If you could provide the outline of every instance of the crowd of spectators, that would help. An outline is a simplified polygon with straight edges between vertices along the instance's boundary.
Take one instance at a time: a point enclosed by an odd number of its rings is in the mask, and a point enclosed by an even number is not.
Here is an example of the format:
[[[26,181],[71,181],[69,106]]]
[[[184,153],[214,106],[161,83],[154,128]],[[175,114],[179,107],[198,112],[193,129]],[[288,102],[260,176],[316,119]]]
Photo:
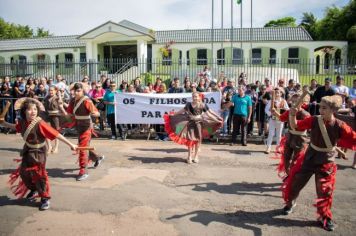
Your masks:
[[[275,88],[279,88],[284,99],[288,100],[294,93],[301,92],[302,86],[292,79],[280,79],[277,84],[273,86],[269,77],[264,78],[262,82],[258,81],[249,84],[248,74],[241,73],[237,79],[228,78],[222,71],[215,80],[212,76],[210,70],[206,67],[202,72],[197,74],[196,78],[192,79],[187,76],[182,80],[177,77],[168,81],[161,78],[157,77],[153,83],[143,84],[139,76],[131,81],[121,81],[119,85],[103,74],[98,81],[93,81],[87,76],[83,77],[82,82],[88,85],[85,92],[92,99],[94,103],[101,112],[100,120],[94,121],[97,125],[99,129],[103,130],[106,126],[111,128],[113,140],[117,138],[116,127],[119,132],[119,136],[123,138],[125,128],[141,128],[141,126],[131,126],[125,127],[114,124],[114,93],[191,93],[196,91],[201,92],[220,92],[222,97],[221,106],[221,113],[224,123],[219,135],[225,137],[232,134],[233,142],[236,142],[236,136],[242,133],[242,144],[246,146],[246,137],[252,135],[256,124],[257,128],[256,136],[267,136],[268,132],[268,120],[270,115],[266,110],[266,106],[271,98],[271,93]],[[23,97],[29,97],[41,100],[47,96],[49,87],[56,86],[62,97],[64,102],[69,102],[71,95],[68,82],[61,75],[57,75],[55,79],[43,77],[41,78],[27,78],[19,76],[10,80],[10,77],[5,77],[0,79],[1,90],[0,91],[0,109],[7,99],[17,99]],[[326,78],[323,85],[319,85],[316,80],[312,79],[308,85],[311,96],[309,107],[309,112],[313,115],[318,114],[318,104],[323,96],[338,94],[343,98],[344,104],[344,108],[350,108],[354,109],[356,96],[356,78],[353,82],[353,86],[349,88],[344,85],[344,80],[342,76],[336,76],[335,81],[335,85],[332,85],[332,78]],[[158,132],[157,139],[168,140],[161,125],[156,125],[152,127]],[[10,112],[7,118],[9,120],[14,119],[14,113]]]

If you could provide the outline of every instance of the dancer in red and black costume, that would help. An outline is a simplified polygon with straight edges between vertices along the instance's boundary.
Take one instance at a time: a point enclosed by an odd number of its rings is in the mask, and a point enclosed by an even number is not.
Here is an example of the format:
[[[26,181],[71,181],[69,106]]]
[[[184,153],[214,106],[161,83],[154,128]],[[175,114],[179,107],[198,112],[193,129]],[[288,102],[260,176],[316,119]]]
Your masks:
[[[58,97],[57,95],[58,91],[58,88],[54,86],[50,86],[48,93],[48,97],[47,95],[44,100],[44,105],[46,112],[47,121],[49,122],[52,127],[58,131],[60,131],[61,127],[60,126],[60,119],[59,119],[61,114],[65,113],[65,111],[63,107],[63,103],[60,93]],[[58,153],[58,141],[56,138],[54,141],[54,147],[51,146],[49,141],[49,148],[48,152],[54,153]]]
[[[25,197],[30,200],[34,200],[36,196],[41,198],[40,210],[47,210],[50,206],[50,189],[47,172],[46,170],[47,148],[45,140],[48,139],[53,140],[58,139],[68,145],[72,150],[76,150],[77,146],[73,144],[45,122],[39,117],[40,110],[44,111],[43,105],[38,101],[27,97],[26,99],[18,100],[15,109],[18,105],[20,109],[20,118],[16,124],[8,123],[4,121],[4,116],[0,115],[0,125],[10,128],[21,134],[25,142],[25,144],[21,153],[22,160],[15,160],[21,163],[18,169],[11,174],[9,182],[12,190],[15,195],[20,198],[24,197],[30,189],[30,193]]]
[[[87,169],[88,161],[90,160],[94,162],[94,168],[98,167],[103,159],[104,159],[104,155],[99,155],[93,150],[89,150],[89,159],[87,152],[81,149],[82,148],[88,147],[91,139],[91,135],[95,134],[93,128],[91,117],[99,117],[100,115],[97,109],[89,97],[85,96],[82,83],[75,83],[73,87],[74,94],[74,98],[70,102],[66,112],[74,116],[75,120],[75,126],[79,136],[78,138],[79,154],[79,162],[80,170],[78,175],[76,179],[79,181],[86,179],[89,175],[88,176]]]
[[[289,175],[289,171],[298,159],[303,157],[309,140],[306,130],[304,131],[299,131],[292,129],[289,120],[290,114],[289,110],[285,111],[283,114],[279,114],[275,109],[272,109],[272,113],[282,122],[288,122],[289,131],[282,138],[280,144],[276,147],[277,153],[277,158],[280,158],[280,162],[277,169],[278,175],[284,179]],[[290,99],[293,107],[300,106],[301,108],[296,114],[296,120],[303,120],[310,116],[309,112],[306,111],[307,107],[306,102],[309,98],[309,95],[305,98],[301,98],[301,94],[295,92]]]
[[[342,103],[341,97],[335,95],[333,96],[326,96],[321,99],[319,110],[321,116],[312,116],[305,119],[297,121],[296,116],[297,109],[292,109],[290,123],[293,129],[301,131],[310,129],[310,143],[306,151],[305,156],[302,162],[298,161],[291,169],[287,178],[284,182],[282,188],[285,205],[283,211],[286,215],[290,214],[295,206],[295,202],[300,192],[307,183],[313,174],[315,174],[316,189],[317,195],[316,205],[318,215],[324,229],[330,231],[334,230],[334,225],[332,219],[332,214],[331,209],[333,197],[333,193],[335,186],[335,176],[337,168],[335,162],[335,151],[339,151],[336,145],[354,150],[356,150],[356,132],[344,122],[335,118],[334,113],[341,107]]]

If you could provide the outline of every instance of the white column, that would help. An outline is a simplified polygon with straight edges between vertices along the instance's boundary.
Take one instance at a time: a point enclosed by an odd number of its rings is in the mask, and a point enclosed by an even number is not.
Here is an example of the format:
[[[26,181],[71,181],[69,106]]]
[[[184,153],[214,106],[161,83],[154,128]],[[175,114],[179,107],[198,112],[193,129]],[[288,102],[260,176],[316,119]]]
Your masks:
[[[146,71],[147,65],[146,67],[147,55],[147,42],[142,40],[137,40],[137,56],[139,68],[139,73],[145,73]]]
[[[93,50],[92,43],[91,41],[87,41],[86,44],[86,55],[87,61],[89,61],[95,59],[95,57],[93,55]]]
[[[276,58],[277,62],[281,62],[282,60],[282,49],[280,48],[276,48]]]
[[[315,74],[316,72],[316,59],[314,53],[314,48],[308,48],[309,50],[309,58],[307,63],[309,67],[309,71],[311,74]]]

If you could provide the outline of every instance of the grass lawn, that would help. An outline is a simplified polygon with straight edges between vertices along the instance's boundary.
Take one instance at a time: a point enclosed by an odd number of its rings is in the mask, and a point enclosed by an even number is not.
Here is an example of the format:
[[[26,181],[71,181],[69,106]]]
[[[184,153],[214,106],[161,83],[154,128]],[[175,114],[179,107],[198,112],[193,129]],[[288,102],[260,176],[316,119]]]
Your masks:
[[[337,83],[336,82],[336,75],[300,75],[299,78],[301,84],[304,85],[309,85],[311,80],[313,79],[317,80],[318,84],[324,84],[324,79],[328,77],[332,79],[333,84]],[[352,87],[353,81],[355,78],[356,80],[356,75],[343,75],[345,82],[344,84],[349,87]]]

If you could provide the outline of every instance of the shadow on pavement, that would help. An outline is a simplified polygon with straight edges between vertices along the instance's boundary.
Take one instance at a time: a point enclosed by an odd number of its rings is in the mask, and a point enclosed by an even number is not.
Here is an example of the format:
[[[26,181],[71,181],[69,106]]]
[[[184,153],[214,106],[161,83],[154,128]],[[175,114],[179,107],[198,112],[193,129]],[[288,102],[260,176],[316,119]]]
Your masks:
[[[133,156],[128,159],[128,160],[133,161],[141,161],[139,162],[147,164],[152,163],[171,163],[182,162],[186,162],[186,159],[174,157],[155,158],[147,157],[141,157]]]
[[[248,150],[250,149],[244,150],[239,150],[223,149],[216,149],[212,148],[213,151],[228,152],[235,154],[247,155],[251,155],[251,153],[264,153],[264,151],[260,150],[262,151],[256,150]]]
[[[30,201],[25,199],[11,199],[7,196],[0,196],[0,206],[4,206],[13,205],[23,206],[38,207],[38,203],[34,201]]]
[[[15,152],[20,153],[22,150],[22,148],[6,148],[2,147],[1,149],[0,147],[0,151],[4,151]]]
[[[74,178],[78,175],[77,174],[73,174],[71,173],[67,174],[65,173],[72,172],[77,170],[79,169],[67,169],[53,168],[49,168],[45,170],[47,170],[48,174],[49,177],[58,178]],[[15,168],[13,169],[4,169],[0,170],[0,175],[3,175],[10,174],[16,170]]]
[[[206,226],[213,222],[217,222],[253,231],[254,236],[262,236],[262,229],[257,225],[266,225],[278,227],[303,227],[310,226],[314,227],[318,226],[317,221],[304,221],[291,219],[281,218],[276,218],[276,216],[282,215],[282,210],[280,209],[271,210],[262,212],[252,212],[244,211],[240,210],[233,213],[217,213],[209,211],[203,210],[194,211],[184,214],[176,215],[166,218],[168,220],[179,219],[187,216],[191,216],[189,221],[196,222],[202,224]]]
[[[158,152],[173,153],[183,152],[187,152],[187,149],[179,148],[163,149],[146,148],[136,148],[136,150],[143,151],[149,151]]]
[[[280,198],[279,196],[271,195],[265,192],[276,192],[280,191],[281,183],[247,183],[249,182],[234,183],[227,185],[220,185],[216,183],[212,182],[207,183],[201,183],[182,185],[177,185],[177,187],[193,186],[193,191],[198,191],[202,192],[204,191],[208,192],[213,191],[223,194],[231,194],[244,195],[263,196],[267,196],[271,197]]]

